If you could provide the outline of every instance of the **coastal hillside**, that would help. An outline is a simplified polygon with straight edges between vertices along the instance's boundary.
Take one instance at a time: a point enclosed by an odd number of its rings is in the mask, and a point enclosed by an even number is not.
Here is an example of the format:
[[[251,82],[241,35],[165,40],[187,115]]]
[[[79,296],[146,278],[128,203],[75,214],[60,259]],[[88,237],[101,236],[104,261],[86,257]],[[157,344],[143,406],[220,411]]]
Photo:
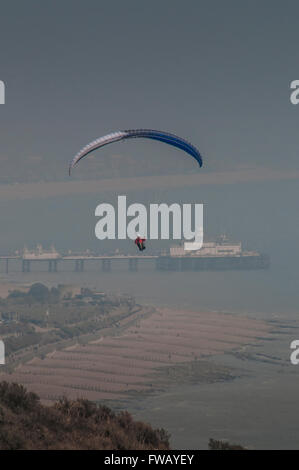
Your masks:
[[[90,401],[84,399],[70,400],[63,398],[50,406],[42,405],[39,398],[35,393],[29,392],[21,385],[14,383],[0,382],[0,450],[33,449],[37,450],[48,449],[96,449],[101,450],[105,449],[124,450],[169,450],[169,434],[163,429],[152,429],[150,425],[143,422],[135,421],[127,411],[116,413],[106,406],[100,406]]]

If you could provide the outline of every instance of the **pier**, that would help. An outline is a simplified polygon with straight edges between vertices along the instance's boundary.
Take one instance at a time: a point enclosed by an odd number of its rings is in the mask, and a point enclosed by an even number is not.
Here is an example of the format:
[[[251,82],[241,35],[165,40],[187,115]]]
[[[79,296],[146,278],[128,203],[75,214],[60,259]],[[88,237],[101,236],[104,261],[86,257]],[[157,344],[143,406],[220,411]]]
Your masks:
[[[17,261],[23,274],[31,272],[33,264],[46,264],[48,268],[48,272],[53,272],[64,271],[64,266],[71,263],[73,266],[73,271],[80,273],[84,272],[86,268],[86,261],[90,262],[97,263],[100,271],[105,272],[111,272],[113,262],[118,261],[126,263],[129,271],[135,272],[138,271],[139,262],[140,260],[153,262],[155,264],[160,255],[123,255],[119,254],[111,255],[99,255],[87,253],[75,254],[70,254],[64,255],[59,253],[53,248],[49,251],[44,251],[40,245],[39,245],[36,250],[30,251],[26,249],[20,254],[8,255],[0,255],[0,266],[3,262],[5,266],[4,270],[7,275],[9,272],[10,262]]]
[[[254,251],[248,252],[243,252],[239,244],[237,250],[225,253],[215,253],[211,254],[211,247],[208,247],[209,251],[205,248],[196,253],[192,252],[183,252],[181,248],[170,249],[170,253],[161,253],[154,255],[135,254],[137,255],[121,254],[117,253],[109,255],[92,254],[91,252],[61,254],[53,247],[48,251],[42,249],[40,244],[35,250],[30,251],[25,248],[22,253],[17,252],[13,255],[0,255],[0,266],[4,264],[4,271],[7,275],[10,271],[10,263],[15,262],[23,273],[30,273],[32,269],[32,265],[47,265],[47,269],[49,273],[54,273],[66,271],[71,271],[65,267],[71,264],[74,272],[81,273],[90,268],[92,264],[96,265],[98,270],[104,273],[110,272],[116,262],[125,263],[129,272],[137,272],[141,263],[148,262],[153,264],[155,270],[164,271],[215,271],[238,270],[267,269],[270,264],[269,256]],[[35,267],[34,271],[38,271]]]

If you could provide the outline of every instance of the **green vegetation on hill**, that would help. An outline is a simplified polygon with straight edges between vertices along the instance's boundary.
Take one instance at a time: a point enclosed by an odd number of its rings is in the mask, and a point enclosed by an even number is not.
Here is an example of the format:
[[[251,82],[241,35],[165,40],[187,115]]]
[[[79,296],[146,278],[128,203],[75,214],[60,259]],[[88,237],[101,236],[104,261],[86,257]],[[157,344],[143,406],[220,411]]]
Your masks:
[[[245,448],[237,444],[233,444],[226,441],[225,441],[210,439],[209,442],[209,450],[246,450]]]
[[[83,289],[80,295],[72,296],[72,293],[67,291],[64,286],[53,287],[49,289],[41,283],[34,283],[26,293],[16,290],[12,291],[6,299],[0,299],[0,338],[5,341],[6,357],[9,363],[14,359],[16,354],[31,350],[37,352],[44,346],[58,343],[62,341],[75,339],[88,334],[117,325],[118,321],[131,314],[135,307],[134,299],[127,297],[109,297],[102,294],[98,295],[87,289]]]
[[[71,400],[64,398],[49,407],[41,404],[39,398],[36,394],[27,392],[23,386],[15,383],[0,382],[0,450],[33,449],[107,449],[120,450],[169,449],[169,434],[163,429],[152,429],[150,425],[142,422],[134,421],[131,415],[125,411],[116,413],[106,406],[99,406],[85,399]]]

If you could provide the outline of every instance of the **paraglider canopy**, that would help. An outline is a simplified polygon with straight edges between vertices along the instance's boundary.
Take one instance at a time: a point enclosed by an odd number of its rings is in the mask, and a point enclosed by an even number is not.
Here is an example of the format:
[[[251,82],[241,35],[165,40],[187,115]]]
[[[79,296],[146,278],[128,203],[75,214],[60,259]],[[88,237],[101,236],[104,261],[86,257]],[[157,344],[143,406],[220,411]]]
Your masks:
[[[145,138],[160,141],[178,148],[190,155],[197,161],[200,167],[202,166],[202,158],[199,150],[186,140],[173,134],[161,131],[149,129],[136,129],[134,130],[126,130],[114,132],[99,138],[93,141],[80,150],[72,160],[69,166],[69,175],[75,165],[88,154],[95,150],[111,143],[132,138]]]

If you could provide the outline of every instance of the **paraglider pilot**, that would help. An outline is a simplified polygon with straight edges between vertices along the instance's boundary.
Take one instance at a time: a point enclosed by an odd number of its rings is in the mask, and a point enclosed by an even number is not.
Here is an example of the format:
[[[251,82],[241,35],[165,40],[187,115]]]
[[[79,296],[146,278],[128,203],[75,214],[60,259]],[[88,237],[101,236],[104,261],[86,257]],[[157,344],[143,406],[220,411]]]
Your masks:
[[[135,238],[135,243],[139,249],[141,251],[142,251],[146,248],[144,244],[144,242],[147,240],[144,238],[142,238],[138,235],[136,239]]]

